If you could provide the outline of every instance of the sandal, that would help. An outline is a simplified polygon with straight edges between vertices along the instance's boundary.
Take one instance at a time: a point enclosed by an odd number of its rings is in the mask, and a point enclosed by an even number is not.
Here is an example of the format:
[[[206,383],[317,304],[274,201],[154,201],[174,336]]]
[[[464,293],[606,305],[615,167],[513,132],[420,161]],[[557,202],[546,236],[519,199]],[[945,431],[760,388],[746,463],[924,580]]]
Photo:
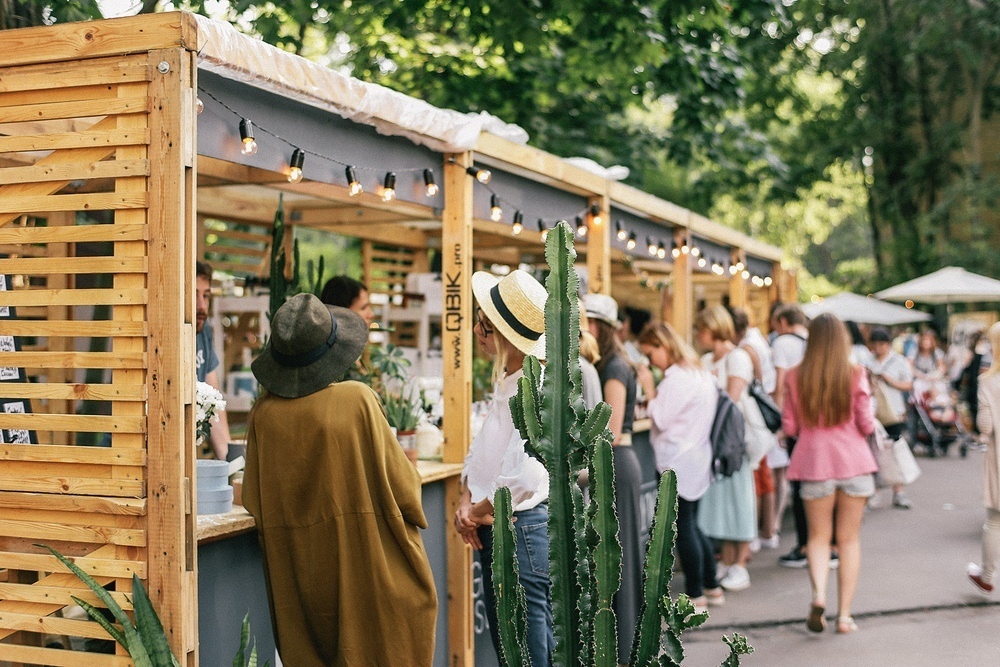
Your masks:
[[[824,631],[826,627],[825,608],[824,606],[813,604],[811,606],[806,625],[809,630],[816,633],[820,633]]]
[[[857,631],[858,627],[852,616],[846,617],[838,617],[836,632],[839,634],[849,634]]]

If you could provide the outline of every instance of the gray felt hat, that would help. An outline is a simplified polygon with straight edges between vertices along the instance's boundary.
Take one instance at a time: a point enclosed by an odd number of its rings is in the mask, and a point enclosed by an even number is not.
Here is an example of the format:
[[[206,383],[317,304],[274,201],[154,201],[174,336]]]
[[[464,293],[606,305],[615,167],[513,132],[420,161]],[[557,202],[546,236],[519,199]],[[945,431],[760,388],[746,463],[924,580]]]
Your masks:
[[[368,339],[368,329],[360,315],[346,308],[324,305],[315,295],[303,293],[292,297],[277,310],[271,323],[271,336],[262,353],[253,361],[251,368],[259,383],[271,393],[287,398],[297,398],[311,394],[342,378],[345,372],[360,358]]]

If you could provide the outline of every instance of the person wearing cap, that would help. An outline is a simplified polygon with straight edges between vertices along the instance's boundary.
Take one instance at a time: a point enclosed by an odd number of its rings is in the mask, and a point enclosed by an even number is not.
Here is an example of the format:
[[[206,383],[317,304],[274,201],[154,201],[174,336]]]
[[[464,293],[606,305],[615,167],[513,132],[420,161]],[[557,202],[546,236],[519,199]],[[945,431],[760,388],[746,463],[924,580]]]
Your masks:
[[[494,393],[482,426],[465,459],[462,475],[462,494],[454,519],[455,528],[465,542],[479,551],[483,577],[483,587],[491,638],[498,655],[500,651],[497,613],[492,581],[492,544],[493,500],[496,490],[501,487],[509,488],[514,512],[519,580],[526,592],[527,644],[531,666],[542,667],[550,665],[555,643],[552,622],[547,535],[549,479],[547,470],[539,460],[529,456],[511,415],[510,400],[517,392],[517,382],[523,375],[523,361],[528,354],[542,360],[545,356],[544,309],[547,293],[544,287],[528,273],[517,269],[501,279],[484,271],[472,276],[472,289],[478,305],[474,332],[483,351],[494,358]]]
[[[421,478],[394,438],[377,395],[364,383],[338,380],[360,358],[369,333],[363,318],[346,308],[328,307],[312,294],[298,294],[283,304],[273,316],[270,341],[250,367],[263,389],[248,418],[248,447],[243,489],[243,503],[255,521],[264,561],[265,578],[277,650],[284,664],[305,667],[373,665],[432,665],[438,599],[419,529],[428,527],[421,503]]]
[[[643,538],[646,528],[642,523],[641,498],[642,471],[636,454],[631,446],[637,389],[636,370],[628,359],[617,333],[620,326],[617,303],[612,297],[602,294],[588,294],[583,298],[591,333],[597,338],[601,359],[595,364],[600,377],[604,401],[610,405],[612,412],[609,427],[613,435],[615,506],[619,523],[619,538],[622,548],[622,583],[614,598],[613,605],[618,627],[619,647],[618,663],[627,665],[642,598]]]

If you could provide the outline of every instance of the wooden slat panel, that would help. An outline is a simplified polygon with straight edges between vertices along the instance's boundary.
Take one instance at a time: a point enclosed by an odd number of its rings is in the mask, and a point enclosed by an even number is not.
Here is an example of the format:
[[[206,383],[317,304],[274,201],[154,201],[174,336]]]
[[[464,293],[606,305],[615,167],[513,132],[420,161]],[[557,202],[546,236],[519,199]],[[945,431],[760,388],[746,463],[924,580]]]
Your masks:
[[[255,275],[262,274],[264,265],[263,261],[257,264],[246,263],[226,262],[212,260],[211,264],[213,269],[223,271],[235,273],[247,273]]]
[[[23,429],[98,432],[125,433],[145,433],[145,418],[140,416],[120,417],[101,415],[63,415],[31,413],[0,413],[0,426],[7,429]]]
[[[148,130],[140,129],[97,131],[91,130],[80,132],[58,133],[38,135],[25,135],[0,137],[0,153],[55,150],[91,149],[97,147],[110,147],[136,145],[147,145],[150,140]],[[100,161],[102,157],[95,157],[93,161]],[[72,152],[70,157],[77,157]]]
[[[112,242],[130,240],[148,240],[148,228],[145,224],[123,225],[97,224],[95,225],[80,225],[65,227],[11,227],[0,229],[0,244],[32,244],[56,242]]]
[[[103,84],[93,85],[67,86],[62,88],[52,88],[39,90],[4,92],[0,89],[0,108],[34,104],[45,104],[78,100],[112,99],[117,97],[116,86]]]
[[[7,214],[14,213],[19,214],[31,212],[79,211],[86,210],[90,211],[105,210],[138,209],[148,207],[148,198],[146,194],[124,196],[113,193],[90,193],[86,194],[56,195],[31,195],[12,198],[0,198],[0,213]]]
[[[96,558],[88,556],[71,559],[83,571],[93,576],[99,576],[131,579],[134,574],[138,574],[141,580],[147,575],[145,562],[139,561],[115,560],[107,558]],[[65,573],[67,568],[52,555],[16,553],[4,551],[0,553],[0,568],[19,570]]]
[[[139,547],[146,546],[145,531],[141,530],[119,528],[71,526],[52,523],[13,521],[0,520],[0,533],[8,537],[42,540],[53,540],[94,544],[110,544]]]
[[[216,253],[222,255],[237,255],[251,257],[263,258],[269,255],[269,248],[256,248],[245,246],[238,246],[219,244],[210,244],[205,247],[206,253]]]
[[[1,444],[0,449],[0,460],[9,461],[72,463],[103,465],[141,466],[146,464],[145,450],[119,449],[104,447],[64,446],[50,445],[43,446],[35,445]]]
[[[48,104],[33,104],[0,108],[0,123],[36,121],[137,113],[149,113],[149,101],[145,98],[115,98],[110,100],[79,100],[71,102],[59,102]]]
[[[91,621],[82,621],[52,617],[39,617],[31,603],[9,603],[4,607],[19,608],[23,609],[25,613],[17,613],[6,611],[0,611],[0,628],[4,629],[102,639],[109,639],[110,635],[98,623]]]
[[[221,239],[255,242],[266,246],[270,245],[271,238],[270,233],[259,233],[230,230],[231,229],[222,230],[206,228],[205,235],[214,235]]]
[[[145,273],[147,269],[147,262],[145,257],[122,258],[114,257],[61,257],[29,258],[0,258],[0,273],[41,275],[58,274],[128,273]]]
[[[88,653],[74,651],[8,644],[0,644],[0,660],[17,663],[37,665],[45,665],[53,667],[132,667],[133,663],[129,657],[106,654]]]
[[[133,516],[144,516],[146,512],[146,500],[142,498],[121,498],[111,497],[77,496],[62,494],[45,494],[25,492],[0,492],[0,508],[17,508],[32,507],[42,510],[77,512],[88,512],[114,515]]]
[[[141,516],[77,511],[66,511],[35,508],[8,508],[0,507],[0,520],[22,523],[51,523],[76,527],[140,530],[145,529],[145,518]],[[15,544],[8,536],[1,538],[6,541],[7,546],[0,547],[9,551],[16,551]]]
[[[145,400],[147,393],[146,385],[73,384],[39,383],[4,383],[2,391],[4,398],[14,399],[18,398],[39,399],[92,400],[119,400],[140,401]],[[69,456],[69,451],[63,454]]]
[[[0,478],[0,491],[5,491],[35,493],[43,493],[95,496],[110,496],[116,494],[126,497],[137,498],[145,495],[146,482],[139,480],[122,480],[67,478],[44,478],[16,479]]]
[[[10,167],[0,170],[0,184],[41,182],[46,181],[86,180],[100,178],[108,178],[148,176],[150,167],[148,160],[119,160],[87,163],[79,163],[18,167]]]
[[[145,304],[147,294],[145,289],[88,289],[34,290],[0,291],[0,305],[17,306],[87,305],[140,305]]]
[[[81,67],[79,61],[73,60],[61,62],[7,68],[0,83],[0,92],[52,89],[53,82],[71,82],[75,86],[83,86],[141,81],[149,81],[150,72],[145,58],[116,57],[88,60],[85,67]]]
[[[145,322],[134,322],[99,320],[81,321],[66,320],[62,321],[20,320],[4,320],[3,325],[4,334],[16,336],[59,336],[82,337],[112,337],[116,336],[145,337],[147,328]]]
[[[140,352],[130,353],[98,352],[76,352],[60,351],[58,352],[0,352],[0,367],[66,368],[142,368],[146,366],[145,354]]]
[[[26,602],[69,605],[76,604],[69,596],[74,596],[90,603],[97,607],[105,607],[93,592],[88,589],[81,580],[78,588],[46,586],[35,584],[0,583],[0,599],[18,602]],[[123,609],[128,610],[132,609],[131,596],[119,592],[107,591]]]

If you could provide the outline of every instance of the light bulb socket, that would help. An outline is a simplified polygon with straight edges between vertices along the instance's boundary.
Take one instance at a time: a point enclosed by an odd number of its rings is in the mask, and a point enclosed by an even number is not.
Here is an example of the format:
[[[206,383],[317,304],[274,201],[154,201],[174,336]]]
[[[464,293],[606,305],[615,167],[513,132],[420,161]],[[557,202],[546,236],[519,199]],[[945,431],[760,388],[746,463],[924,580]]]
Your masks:
[[[304,165],[304,158],[305,154],[300,148],[294,148],[290,164],[294,168],[302,169]]]
[[[637,243],[636,234],[633,232],[629,234],[628,239],[626,243],[626,249],[630,250],[634,249]]]
[[[472,166],[466,168],[467,173],[481,183],[486,184],[490,182],[492,176],[490,171],[486,169]]]
[[[396,183],[396,174],[390,171],[386,173],[383,183],[383,187],[388,190],[394,190]]]
[[[523,229],[523,215],[520,210],[516,210],[513,218],[512,233],[516,235],[520,234]]]
[[[355,196],[359,194],[363,191],[363,187],[357,177],[356,171],[354,167],[349,165],[345,169],[345,173],[348,184],[350,196]]]

